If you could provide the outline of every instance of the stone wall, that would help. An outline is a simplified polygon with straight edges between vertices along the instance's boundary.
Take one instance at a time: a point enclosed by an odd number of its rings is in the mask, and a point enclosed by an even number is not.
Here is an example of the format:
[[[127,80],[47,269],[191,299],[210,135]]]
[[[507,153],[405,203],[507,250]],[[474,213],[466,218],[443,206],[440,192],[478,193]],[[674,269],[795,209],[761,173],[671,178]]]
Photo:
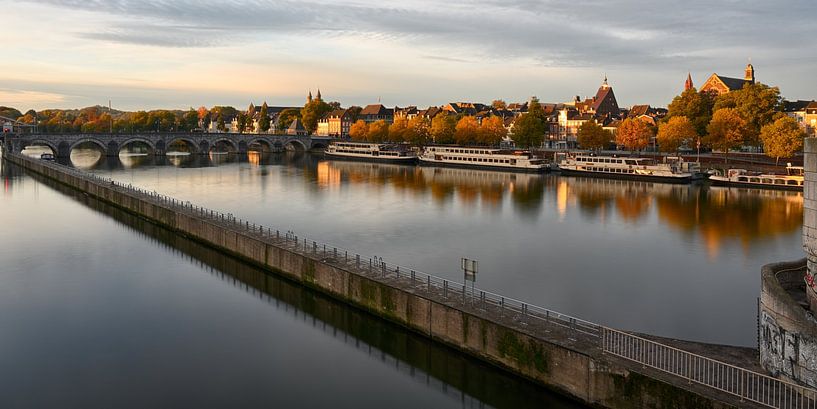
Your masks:
[[[369,312],[377,316],[404,326],[416,332],[592,406],[618,408],[670,408],[693,407],[723,408],[732,406],[692,391],[686,381],[680,381],[679,386],[632,371],[627,363],[600,352],[598,341],[572,346],[539,336],[523,322],[499,319],[476,307],[464,307],[456,302],[408,287],[356,273],[333,262],[330,258],[277,245],[247,233],[227,228],[213,221],[146,200],[135,194],[17,155],[4,156],[23,167],[190,238]]]
[[[804,209],[803,242],[806,250],[808,262],[808,273],[810,277],[806,291],[812,312],[817,312],[817,287],[814,278],[817,273],[817,138],[806,138],[804,146],[804,168],[805,172],[804,195]]]
[[[802,291],[805,260],[795,262],[777,263],[764,266],[762,270],[760,325],[760,356],[762,366],[774,376],[817,387],[817,322],[812,315],[792,298],[788,290]]]

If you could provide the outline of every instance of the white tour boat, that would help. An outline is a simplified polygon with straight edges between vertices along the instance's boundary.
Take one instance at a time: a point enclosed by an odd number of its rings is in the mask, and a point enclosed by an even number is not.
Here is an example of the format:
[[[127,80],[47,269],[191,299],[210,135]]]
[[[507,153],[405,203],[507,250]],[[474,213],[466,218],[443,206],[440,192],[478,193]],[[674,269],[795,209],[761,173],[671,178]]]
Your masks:
[[[793,190],[797,190],[802,191],[804,183],[804,171],[803,167],[790,165],[786,167],[787,174],[764,174],[760,172],[754,172],[741,169],[729,169],[726,176],[718,175],[713,175],[708,178],[714,186],[731,186]]]
[[[658,162],[653,159],[647,158],[611,156],[599,156],[588,154],[579,154],[572,156],[566,156],[557,163],[561,174],[570,175],[625,179],[674,183],[687,183],[702,177],[699,164],[694,162],[688,162],[679,157],[667,157],[664,162]]]
[[[417,155],[408,145],[402,144],[377,143],[357,142],[331,142],[324,152],[329,156],[340,158],[377,161],[382,162],[407,163],[412,163],[417,160]]]
[[[528,151],[478,147],[450,146],[427,146],[419,157],[422,164],[427,164],[502,170],[508,170],[532,172],[540,172],[548,170],[549,166],[544,159],[535,157]]]

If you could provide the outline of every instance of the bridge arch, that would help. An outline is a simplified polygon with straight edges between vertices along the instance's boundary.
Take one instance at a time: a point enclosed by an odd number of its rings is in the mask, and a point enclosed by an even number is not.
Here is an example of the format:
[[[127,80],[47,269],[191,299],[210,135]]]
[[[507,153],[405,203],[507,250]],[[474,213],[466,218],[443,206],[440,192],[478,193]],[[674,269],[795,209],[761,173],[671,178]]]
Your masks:
[[[208,148],[202,152],[206,153],[209,149],[209,143],[205,140],[202,141],[201,145],[197,144],[193,139],[186,137],[176,137],[169,140],[166,147],[167,148],[176,143],[181,143],[185,144],[190,151],[190,154],[196,154],[203,151],[200,150],[202,146]]]
[[[163,141],[159,140],[155,143],[149,139],[142,137],[136,136],[138,137],[132,137],[127,139],[120,144],[120,150],[125,148],[129,145],[136,143],[142,143],[148,146],[149,150],[149,154],[154,154],[157,150],[158,142],[164,143]]]
[[[213,140],[209,147],[208,151],[214,148],[219,144],[223,144],[229,146],[230,150],[234,152],[240,152],[240,146],[236,144],[236,143],[233,139],[226,137],[220,137]],[[202,141],[203,143],[208,141]]]
[[[30,146],[45,146],[51,149],[54,155],[60,157],[60,152],[59,145],[54,144],[53,142],[45,139],[41,139],[33,139],[28,141],[24,141],[19,147],[21,151]]]
[[[110,156],[118,156],[119,149],[119,145],[116,141],[112,140],[107,144],[100,140],[95,138],[84,137],[71,142],[67,152],[67,156],[70,156],[70,153],[80,145],[84,144],[89,143],[98,147],[101,152],[105,155]]]
[[[304,142],[299,139],[291,138],[293,139],[289,139],[284,143],[284,147],[288,150],[306,151],[308,148]]]
[[[272,141],[267,138],[261,137],[257,137],[249,140],[247,144],[249,150],[254,146],[261,146],[266,147],[266,151],[272,151],[276,149]],[[284,146],[278,141],[278,149],[280,149]]]

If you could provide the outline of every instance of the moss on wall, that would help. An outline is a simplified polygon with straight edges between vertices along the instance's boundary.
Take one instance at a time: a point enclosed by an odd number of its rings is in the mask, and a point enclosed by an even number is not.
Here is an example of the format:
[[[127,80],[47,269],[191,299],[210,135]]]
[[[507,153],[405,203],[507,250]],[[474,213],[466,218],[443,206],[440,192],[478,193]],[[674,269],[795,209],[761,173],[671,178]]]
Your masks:
[[[524,341],[519,339],[517,335],[513,332],[505,329],[499,328],[497,348],[499,353],[504,357],[514,359],[520,367],[531,367],[543,374],[549,374],[549,358],[548,353],[541,344],[539,344],[532,340]]]

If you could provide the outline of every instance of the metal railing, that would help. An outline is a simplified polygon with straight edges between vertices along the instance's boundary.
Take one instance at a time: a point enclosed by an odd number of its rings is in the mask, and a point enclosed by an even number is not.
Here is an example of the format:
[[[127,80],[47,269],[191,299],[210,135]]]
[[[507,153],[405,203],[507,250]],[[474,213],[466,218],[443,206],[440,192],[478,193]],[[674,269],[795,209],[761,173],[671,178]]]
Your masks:
[[[506,319],[510,319],[533,330],[536,323],[556,325],[577,336],[586,336],[598,343],[601,351],[687,380],[738,397],[743,400],[774,408],[817,409],[817,390],[795,384],[699,355],[522,301],[429,274],[386,262],[379,256],[364,258],[360,254],[299,235],[290,230],[284,231],[256,224],[230,214],[202,207],[161,194],[52,162],[38,161],[42,165],[75,175],[93,183],[115,188],[168,208],[193,215],[242,233],[311,257],[320,257],[324,263],[335,265],[376,280],[394,283],[436,297]]]
[[[698,383],[738,397],[743,400],[774,408],[817,409],[817,392],[813,389],[758,373],[624,332],[604,327],[602,339],[603,351],[641,364],[685,379],[690,383]]]

